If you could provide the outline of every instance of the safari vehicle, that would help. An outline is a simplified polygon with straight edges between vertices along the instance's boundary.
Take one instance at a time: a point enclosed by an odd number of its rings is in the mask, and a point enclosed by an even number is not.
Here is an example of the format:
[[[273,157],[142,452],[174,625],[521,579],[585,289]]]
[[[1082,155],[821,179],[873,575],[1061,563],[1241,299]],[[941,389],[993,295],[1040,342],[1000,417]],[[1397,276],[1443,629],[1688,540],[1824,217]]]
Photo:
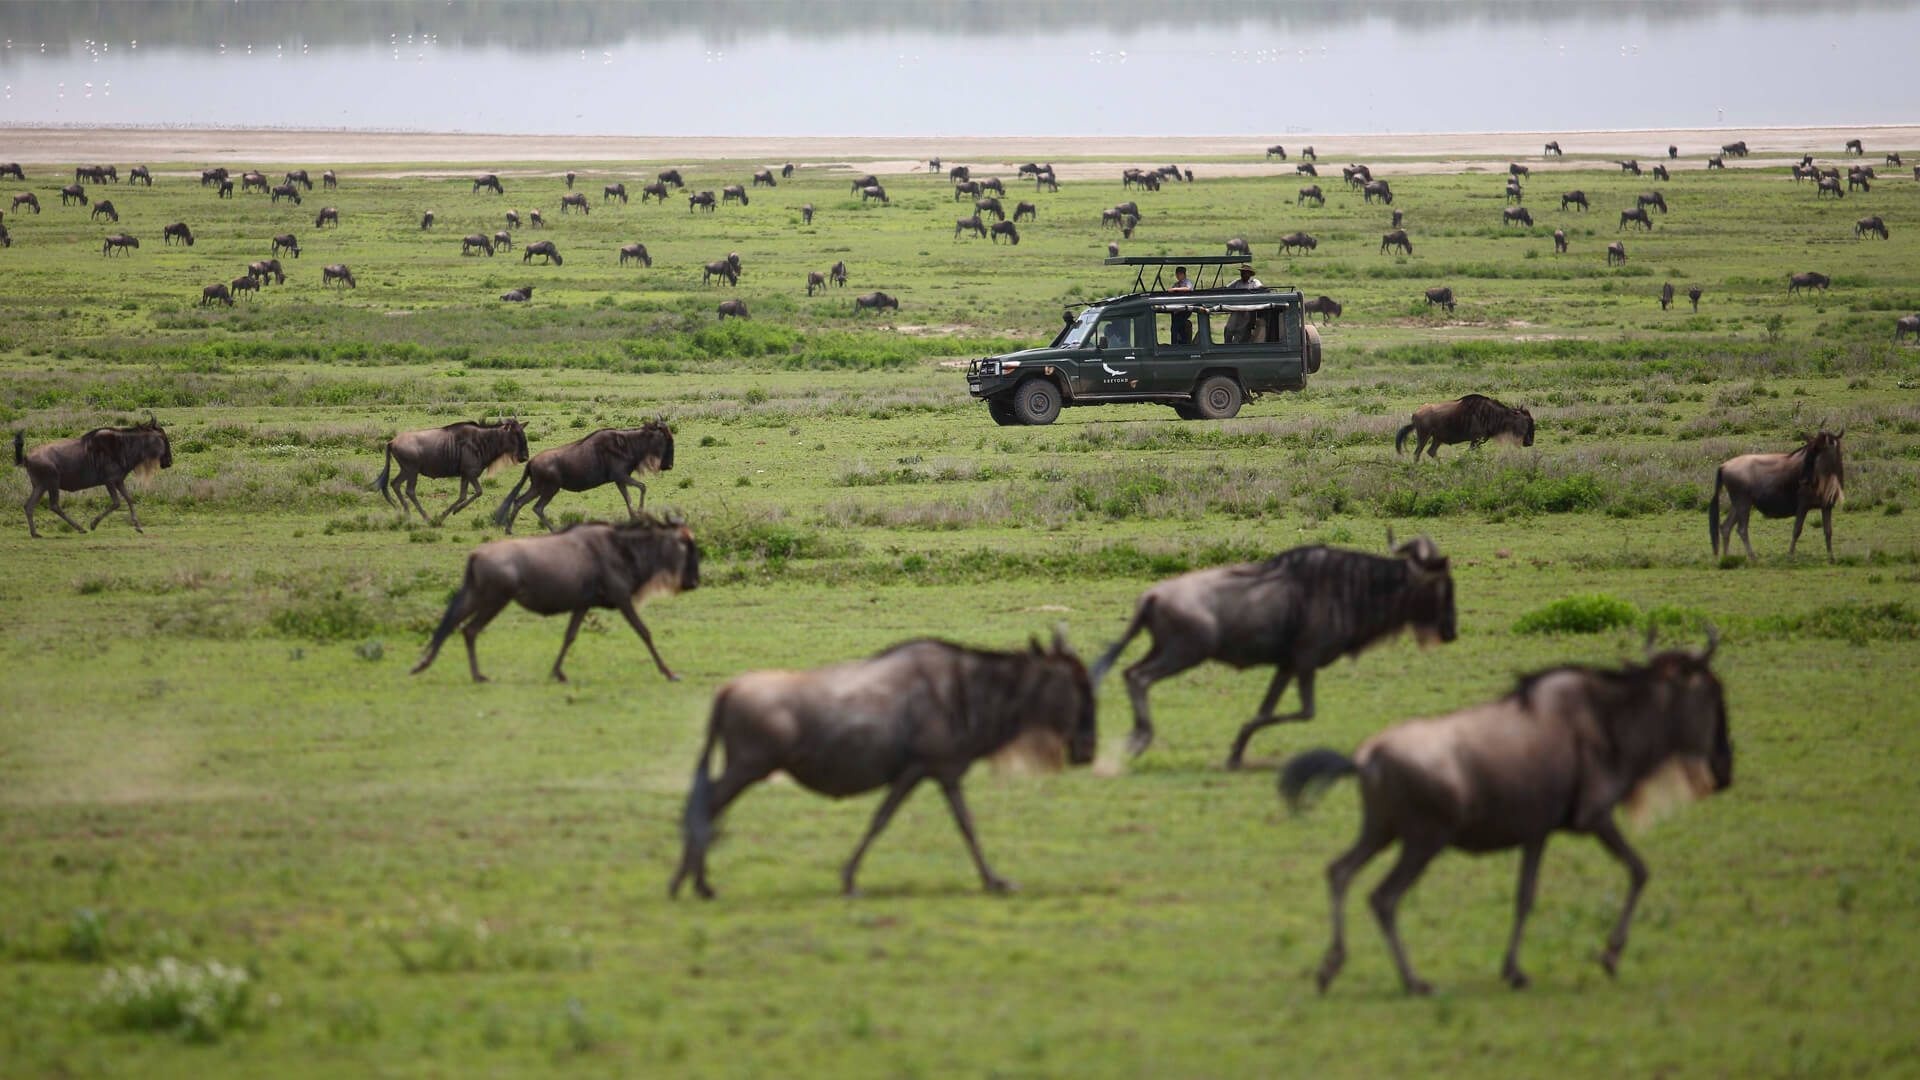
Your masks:
[[[1053,422],[1063,407],[1145,402],[1169,405],[1183,419],[1229,419],[1262,393],[1300,390],[1321,364],[1319,332],[1304,318],[1302,293],[1295,290],[1222,288],[1223,269],[1245,262],[1242,256],[1186,256],[1128,256],[1108,258],[1105,264],[1136,267],[1133,292],[1093,302],[1077,315],[1066,312],[1067,324],[1049,346],[974,360],[967,367],[969,394],[986,402],[995,423],[1043,425]],[[1168,292],[1166,269],[1176,265],[1191,267],[1197,279],[1212,273],[1208,287]]]

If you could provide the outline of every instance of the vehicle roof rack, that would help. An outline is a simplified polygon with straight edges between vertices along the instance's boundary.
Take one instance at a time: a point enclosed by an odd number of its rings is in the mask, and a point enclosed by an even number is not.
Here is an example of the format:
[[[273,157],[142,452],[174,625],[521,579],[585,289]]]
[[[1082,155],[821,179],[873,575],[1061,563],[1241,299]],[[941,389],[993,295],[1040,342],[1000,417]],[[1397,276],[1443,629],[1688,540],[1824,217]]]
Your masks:
[[[1104,265],[1137,267],[1133,292],[1164,292],[1163,268],[1183,265],[1214,268],[1213,284],[1205,288],[1220,288],[1225,267],[1249,263],[1252,259],[1246,255],[1202,255],[1180,256],[1139,255],[1107,257],[1104,261]],[[1157,268],[1151,286],[1147,284],[1144,274],[1147,267]]]

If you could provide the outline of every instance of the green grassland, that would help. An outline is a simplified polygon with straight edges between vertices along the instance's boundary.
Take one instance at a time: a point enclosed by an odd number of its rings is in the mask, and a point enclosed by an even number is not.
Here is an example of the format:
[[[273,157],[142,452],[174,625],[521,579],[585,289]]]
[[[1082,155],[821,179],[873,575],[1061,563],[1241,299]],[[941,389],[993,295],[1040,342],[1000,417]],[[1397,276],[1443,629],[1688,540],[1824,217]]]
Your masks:
[[[0,558],[0,1075],[482,1075],[564,1067],[611,1075],[1380,1075],[1418,1070],[1523,1075],[1840,1075],[1920,1072],[1916,691],[1920,689],[1920,352],[1892,343],[1893,318],[1920,308],[1920,185],[1894,177],[1836,204],[1774,170],[1680,171],[1665,185],[1598,163],[1527,184],[1535,229],[1502,228],[1501,163],[1458,174],[1400,161],[1391,179],[1417,254],[1378,255],[1389,212],[1344,189],[1329,159],[1325,209],[1296,207],[1292,171],[1125,194],[1115,180],[1008,189],[1040,209],[1018,248],[950,238],[956,205],[943,178],[885,177],[892,205],[859,204],[843,171],[806,169],[742,209],[601,203],[600,185],[621,178],[635,194],[657,165],[582,170],[591,216],[560,215],[558,167],[499,165],[508,195],[471,194],[465,166],[340,166],[342,185],[294,208],[249,195],[226,201],[169,172],[151,190],[109,186],[118,228],[57,204],[61,170],[28,169],[45,213],[6,216],[15,246],[0,252],[0,420],[35,443],[154,412],[173,434],[174,468],[133,484],[147,534],[118,517],[82,537],[42,511],[43,540],[26,538],[23,471],[7,469]],[[940,799],[922,793],[874,848],[854,902],[835,887],[874,801],[827,802],[784,782],[756,788],[731,811],[712,863],[718,902],[667,901],[680,806],[714,689],[742,670],[832,663],[920,634],[1007,648],[1060,624],[1089,655],[1118,635],[1140,589],[1170,573],[1321,541],[1379,550],[1388,532],[1430,534],[1454,560],[1462,634],[1447,647],[1386,646],[1323,674],[1317,721],[1259,735],[1244,774],[1218,764],[1267,677],[1208,666],[1154,689],[1160,741],[1120,775],[976,773],[969,792],[987,855],[1022,891],[982,896]],[[1439,995],[1406,1000],[1358,896],[1348,974],[1322,999],[1307,977],[1326,941],[1325,863],[1352,839],[1354,792],[1290,819],[1273,794],[1272,762],[1312,745],[1346,748],[1391,722],[1495,697],[1531,667],[1634,655],[1645,616],[1686,642],[1717,624],[1739,764],[1732,790],[1635,837],[1654,872],[1618,982],[1594,963],[1626,878],[1592,842],[1553,845],[1524,954],[1535,988],[1516,995],[1497,979],[1517,858],[1442,858],[1401,910],[1409,949]],[[680,683],[664,682],[619,619],[595,616],[569,659],[570,685],[544,680],[563,624],[509,611],[480,640],[489,686],[468,683],[457,649],[424,676],[405,675],[513,474],[444,528],[405,522],[367,488],[392,433],[478,415],[526,418],[535,449],[660,415],[677,430],[677,468],[650,481],[648,506],[684,512],[706,549],[703,587],[643,611]],[[1146,214],[1126,253],[1210,253],[1245,235],[1263,280],[1343,302],[1311,385],[1208,425],[1148,405],[1066,411],[1051,428],[995,428],[952,362],[1047,339],[1063,306],[1125,290],[1097,214],[1130,197]],[[1814,529],[1789,559],[1787,522],[1754,522],[1757,564],[1712,559],[1704,517],[1714,463],[1821,426],[1846,430],[1847,486],[1830,566]],[[169,958],[240,966],[252,995],[194,1028],[105,1000],[103,978]],[[1533,409],[1537,446],[1452,447],[1417,467],[1390,446],[1412,408],[1478,390]],[[506,207],[542,209],[564,266],[459,255],[460,236],[499,229]],[[282,231],[302,238],[288,281],[228,310],[198,307],[200,286],[234,277]],[[1632,607],[1599,632],[1530,632],[1515,625],[1555,601],[1593,593]],[[1658,186],[1673,208],[1650,233],[1615,231],[1619,209]],[[615,515],[619,497],[609,489],[554,502],[567,521]],[[737,250],[747,270],[737,290],[700,285],[699,265]],[[693,189],[746,182],[757,161],[692,167]],[[803,275],[842,258],[852,287],[807,298]],[[1117,678],[1102,697],[1107,753],[1130,723]],[[855,316],[850,295],[878,288],[901,298],[897,314]],[[1320,240],[1313,255],[1279,259],[1277,237],[1302,228]],[[1831,292],[1788,298],[1788,273],[1829,273]],[[320,265],[348,262],[360,287],[323,290]],[[1855,241],[1853,220],[1884,216],[1891,241]],[[104,259],[101,236],[135,233],[140,252]],[[715,324],[714,305],[737,294],[754,319]],[[654,268],[616,267],[617,246],[639,240]],[[160,226],[187,220],[195,247],[163,247]],[[1460,298],[1451,318],[1420,299],[1442,283]],[[1558,193],[1579,187],[1594,211],[1560,213]],[[69,497],[76,518],[105,505],[99,490]],[[339,230],[310,227],[320,205],[341,209]],[[430,509],[447,503],[451,482],[422,483]],[[1603,246],[1620,237],[1630,262],[1608,269]],[[531,282],[531,305],[495,300]]]

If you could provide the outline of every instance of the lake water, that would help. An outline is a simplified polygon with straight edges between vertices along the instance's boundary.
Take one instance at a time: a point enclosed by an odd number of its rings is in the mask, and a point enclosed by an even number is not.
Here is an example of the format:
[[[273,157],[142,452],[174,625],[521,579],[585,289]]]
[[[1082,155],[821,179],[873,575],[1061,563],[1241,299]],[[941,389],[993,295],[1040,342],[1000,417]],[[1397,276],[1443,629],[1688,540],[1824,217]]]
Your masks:
[[[1172,135],[1411,132],[1896,123],[1920,119],[1920,79],[1913,79],[1912,48],[1920,38],[1920,3],[1503,2],[1114,2],[766,3],[703,3],[7,3],[0,9],[0,124],[294,127],[665,136]]]

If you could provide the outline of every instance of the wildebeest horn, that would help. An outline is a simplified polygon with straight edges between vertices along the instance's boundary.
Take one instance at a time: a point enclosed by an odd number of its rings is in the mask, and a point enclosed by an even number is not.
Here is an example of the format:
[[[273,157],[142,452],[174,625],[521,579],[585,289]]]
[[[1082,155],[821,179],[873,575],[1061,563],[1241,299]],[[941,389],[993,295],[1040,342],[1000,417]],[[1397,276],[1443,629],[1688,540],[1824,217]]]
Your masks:
[[[1067,641],[1065,624],[1062,620],[1054,625],[1053,632],[1052,648],[1055,655],[1074,655]]]
[[[1394,550],[1396,546],[1395,541],[1395,534],[1392,526],[1388,525],[1386,531],[1386,541],[1387,547],[1390,552]]]
[[[1651,616],[1648,619],[1644,650],[1650,658],[1653,655],[1657,634],[1657,625]]]
[[[1709,621],[1705,626],[1708,640],[1706,648],[1700,655],[1700,660],[1703,664],[1709,662],[1716,651],[1719,641],[1719,633],[1717,628]]]

